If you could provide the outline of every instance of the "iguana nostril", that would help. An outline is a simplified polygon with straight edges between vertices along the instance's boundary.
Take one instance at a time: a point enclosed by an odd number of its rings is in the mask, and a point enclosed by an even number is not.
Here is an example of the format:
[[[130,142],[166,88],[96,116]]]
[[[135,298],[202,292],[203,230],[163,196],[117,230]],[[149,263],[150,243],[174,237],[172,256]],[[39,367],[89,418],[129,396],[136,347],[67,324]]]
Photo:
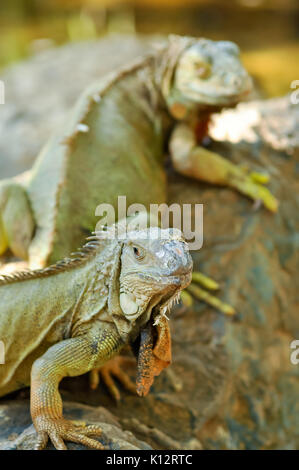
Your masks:
[[[167,265],[171,273],[171,275],[182,275],[187,273],[191,270],[192,266],[192,260],[189,254],[184,253],[180,256],[176,256],[174,259],[168,260]]]
[[[229,84],[235,88],[239,88],[242,84],[242,79],[240,77],[234,76],[230,78],[229,83]]]

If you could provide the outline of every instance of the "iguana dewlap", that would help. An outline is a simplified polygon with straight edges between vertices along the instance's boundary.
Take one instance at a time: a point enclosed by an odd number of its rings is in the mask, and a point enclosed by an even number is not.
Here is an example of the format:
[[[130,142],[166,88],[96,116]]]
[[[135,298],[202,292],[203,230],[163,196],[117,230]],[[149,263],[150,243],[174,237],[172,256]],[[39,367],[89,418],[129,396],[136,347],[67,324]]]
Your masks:
[[[233,106],[250,92],[251,81],[240,61],[238,48],[233,42],[171,36],[165,47],[133,64],[106,77],[90,87],[79,99],[66,124],[46,145],[33,167],[28,180],[24,183],[9,180],[0,184],[0,255],[9,247],[16,256],[28,258],[32,267],[44,267],[68,255],[82,243],[87,233],[95,229],[98,219],[95,213],[96,207],[103,202],[117,206],[117,196],[122,195],[127,196],[127,206],[133,203],[143,203],[148,210],[149,204],[167,202],[167,191],[164,164],[168,146],[176,170],[187,176],[218,184],[230,186],[254,199],[261,199],[270,210],[276,210],[277,204],[275,199],[263,185],[266,180],[265,176],[247,172],[201,146],[198,140],[206,133],[209,115],[227,106]]]
[[[188,248],[179,230],[162,230],[157,227],[140,231],[129,231],[123,239],[109,239],[99,234],[92,239],[74,259],[66,259],[46,269],[23,272],[0,278],[0,337],[5,349],[5,364],[0,365],[0,396],[31,384],[31,414],[37,433],[37,448],[44,448],[49,437],[57,449],[65,448],[64,440],[79,442],[91,447],[103,448],[98,441],[90,439],[89,435],[99,435],[100,429],[95,426],[79,426],[65,420],[62,415],[62,402],[58,390],[59,383],[63,377],[80,375],[99,367],[113,357],[127,344],[135,342],[140,332],[152,330],[152,345],[148,352],[153,368],[147,368],[141,358],[138,362],[138,380],[143,381],[142,395],[147,393],[155,375],[170,363],[170,336],[165,314],[178,299],[181,291],[191,282],[192,262]],[[140,351],[145,343],[141,334]]]

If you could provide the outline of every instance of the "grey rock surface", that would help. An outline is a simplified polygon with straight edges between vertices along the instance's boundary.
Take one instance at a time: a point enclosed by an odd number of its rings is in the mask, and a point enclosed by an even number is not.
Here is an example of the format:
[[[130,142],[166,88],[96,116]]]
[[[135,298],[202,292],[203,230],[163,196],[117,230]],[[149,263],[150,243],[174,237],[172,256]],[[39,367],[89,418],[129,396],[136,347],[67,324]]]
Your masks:
[[[214,116],[214,124],[211,128],[211,136],[220,141],[227,140],[231,142],[238,142],[242,140],[251,143],[256,143],[261,140],[266,143],[271,147],[279,151],[283,151],[291,155],[299,146],[299,103],[295,104],[295,97],[290,94],[286,96],[272,99],[252,101],[247,103],[240,103],[235,110],[225,110],[220,114]]]
[[[94,408],[89,406],[70,402],[64,403],[64,413],[67,418],[73,420],[81,420],[89,424],[100,424],[102,428],[103,434],[100,439],[106,450],[140,450],[151,449],[146,443],[139,440],[129,431],[124,430],[120,425],[118,420],[107,410],[101,407]],[[32,449],[36,440],[36,431],[31,423],[31,419],[29,411],[29,400],[19,400],[12,402],[5,402],[0,404],[0,450],[25,450]],[[82,445],[73,443],[68,443],[68,448],[74,450],[83,450],[86,448]],[[52,445],[48,444],[48,449],[53,449]]]

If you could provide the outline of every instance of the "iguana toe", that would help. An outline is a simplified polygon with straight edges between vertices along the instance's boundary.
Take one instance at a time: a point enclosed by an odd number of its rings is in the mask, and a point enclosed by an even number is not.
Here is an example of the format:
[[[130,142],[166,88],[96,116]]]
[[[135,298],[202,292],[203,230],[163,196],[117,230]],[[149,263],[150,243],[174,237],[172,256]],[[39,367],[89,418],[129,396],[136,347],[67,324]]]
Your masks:
[[[233,185],[242,193],[246,195],[255,201],[260,200],[266,208],[272,212],[276,212],[278,208],[278,201],[272,194],[264,185],[266,181],[260,173],[258,178],[256,173],[252,173],[244,178],[233,178]]]
[[[37,437],[36,442],[34,449],[35,450],[43,450],[46,446],[48,442],[49,437],[47,433],[48,432],[42,431],[37,433]]]
[[[219,284],[209,277],[200,272],[193,271],[192,276],[192,281],[190,285],[186,289],[181,292],[181,299],[183,304],[187,307],[191,307],[193,303],[193,297],[210,305],[223,313],[227,315],[233,315],[236,313],[234,308],[228,304],[223,302],[215,296],[211,294],[202,288],[208,289],[213,291],[219,289]],[[199,283],[202,287],[197,286]]]
[[[219,299],[203,289],[193,283],[191,283],[188,287],[187,289],[193,296],[199,300],[203,301],[209,305],[216,308],[218,310],[223,313],[227,315],[234,315],[236,312],[234,308],[230,305],[223,302]]]
[[[116,401],[120,401],[121,396],[118,388],[115,383],[115,378],[122,384],[125,389],[134,394],[136,394],[136,386],[131,379],[124,369],[131,366],[136,366],[136,360],[133,358],[125,356],[117,356],[109,361],[103,366],[99,369],[95,369],[91,371],[90,376],[90,386],[93,390],[97,388],[101,378],[107,387],[109,392]]]

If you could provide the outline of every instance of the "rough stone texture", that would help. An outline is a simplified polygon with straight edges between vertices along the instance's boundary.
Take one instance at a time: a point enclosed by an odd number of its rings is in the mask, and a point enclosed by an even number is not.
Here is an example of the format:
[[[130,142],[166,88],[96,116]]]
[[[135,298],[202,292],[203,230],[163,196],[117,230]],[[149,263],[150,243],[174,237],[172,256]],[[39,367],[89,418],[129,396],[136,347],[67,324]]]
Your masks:
[[[211,136],[220,141],[227,140],[231,142],[238,142],[242,140],[249,142],[256,142],[263,141],[273,148],[279,151],[284,151],[289,154],[293,154],[299,146],[299,108],[295,94],[283,97],[257,101],[253,101],[249,103],[240,103],[235,110],[227,110],[218,115],[214,115],[214,125],[210,128]]]
[[[194,255],[195,266],[220,281],[224,299],[236,307],[239,315],[234,319],[229,319],[198,305],[195,312],[173,322],[175,350],[174,368],[178,368],[178,374],[194,367],[193,382],[187,384],[191,394],[183,399],[195,410],[193,430],[206,448],[294,448],[299,446],[298,419],[299,367],[290,363],[290,342],[299,337],[298,302],[298,222],[298,181],[295,158],[277,152],[259,142],[253,145],[243,144],[214,144],[212,148],[235,161],[255,167],[268,169],[272,177],[271,189],[280,201],[279,211],[275,216],[263,210],[254,211],[252,203],[227,189],[214,189],[197,185],[177,177],[171,192],[172,196],[178,194],[180,200],[204,203],[204,248]],[[187,336],[187,347],[182,347],[183,336]],[[181,344],[180,348],[176,343],[176,333]]]
[[[97,391],[89,391],[87,376],[64,380],[62,386],[64,401],[74,401],[96,406],[101,404],[119,418],[125,429],[129,429],[154,448],[257,449],[299,449],[299,365],[293,365],[290,360],[290,342],[299,337],[298,302],[298,193],[298,148],[292,144],[291,155],[285,145],[279,148],[272,143],[281,139],[268,139],[262,130],[266,125],[262,113],[254,126],[255,139],[244,140],[244,133],[232,142],[212,142],[209,147],[232,160],[255,169],[266,169],[271,175],[270,188],[280,201],[279,211],[274,216],[261,208],[257,210],[251,201],[226,188],[217,188],[184,178],[169,169],[169,202],[204,203],[204,244],[202,250],[193,254],[196,269],[202,270],[221,284],[219,296],[236,307],[239,315],[230,319],[197,301],[190,310],[179,306],[173,313],[171,322],[173,339],[173,364],[168,373],[163,373],[156,381],[149,396],[141,399],[122,390],[122,401],[117,407],[103,386]],[[271,111],[271,102],[259,102],[258,109],[267,109],[271,120],[272,137],[278,128],[272,123],[276,114],[279,119],[279,135],[285,135],[284,124],[294,116],[291,126],[293,135],[298,137],[298,122],[294,114]],[[248,116],[246,104],[231,113],[238,113],[233,122],[241,122],[246,134],[252,134],[252,123]],[[35,84],[37,105],[42,73],[38,74],[39,64],[34,60],[28,62],[27,74]],[[55,51],[50,51],[54,76],[61,75],[60,70],[67,70],[60,49],[57,53],[57,66],[55,66]],[[17,415],[9,431],[18,433],[23,430],[22,417]],[[5,401],[5,416],[9,416],[16,404],[16,395]],[[81,65],[81,45],[65,48],[67,53],[73,48],[73,55]],[[224,115],[216,123],[219,132],[230,127]],[[26,134],[21,145],[31,147],[33,137]],[[39,125],[43,134],[44,124],[40,119],[35,124],[35,132],[39,136]],[[20,131],[28,122],[26,113],[18,123]],[[11,173],[15,167],[2,158],[1,162]],[[57,83],[57,93],[66,93],[68,86],[62,87]],[[93,46],[108,48],[108,41]],[[281,108],[288,109],[289,100]],[[7,156],[12,151],[7,144]]]
[[[89,424],[101,424],[103,433],[100,440],[107,450],[139,450],[152,449],[149,445],[135,438],[133,434],[129,431],[124,431],[121,427],[117,419],[107,410],[101,407],[93,408],[89,406],[71,402],[66,402],[64,406],[65,415],[68,419],[85,421]],[[12,402],[5,402],[0,405],[0,450],[23,450],[32,449],[36,440],[36,433],[31,421],[29,410],[29,404],[28,400],[20,400]],[[68,443],[68,448],[74,450],[83,450],[86,448],[80,444]],[[54,449],[52,445],[48,444],[48,449]]]

